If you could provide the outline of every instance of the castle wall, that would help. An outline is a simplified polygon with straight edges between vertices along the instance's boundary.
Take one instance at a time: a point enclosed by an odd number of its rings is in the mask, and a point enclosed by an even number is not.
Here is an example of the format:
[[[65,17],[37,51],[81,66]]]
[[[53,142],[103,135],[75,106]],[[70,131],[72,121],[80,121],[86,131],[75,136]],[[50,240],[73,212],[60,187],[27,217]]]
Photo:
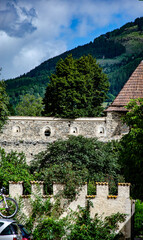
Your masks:
[[[127,217],[125,222],[120,224],[119,230],[122,230],[122,232],[125,236],[126,238],[130,238],[131,228],[131,209],[130,190],[130,184],[126,183],[119,183],[118,186],[118,195],[109,195],[108,191],[109,191],[108,187],[108,183],[99,183],[101,182],[97,183],[97,189],[96,191],[97,195],[91,199],[91,201],[93,204],[93,208],[91,208],[91,217],[94,217],[95,213],[96,212],[100,217],[101,215],[104,217],[109,216],[118,212],[121,213],[125,214],[129,217]]]
[[[3,128],[0,134],[0,147],[4,148],[8,153],[12,150],[16,151],[21,152],[23,151],[26,155],[27,162],[29,163],[33,156],[38,153],[46,149],[47,143],[55,141],[58,139],[66,139],[69,135],[73,135],[77,136],[80,135],[84,136],[88,138],[91,137],[95,137],[102,141],[109,141],[113,139],[120,139],[125,132],[126,134],[128,130],[125,125],[122,125],[119,114],[108,113],[107,117],[89,118],[68,119],[64,119],[47,117],[19,117],[17,116],[13,117],[9,117],[7,124]]]
[[[91,201],[93,203],[93,207],[90,207],[90,214],[93,219],[96,213],[103,218],[119,212],[120,213],[126,214],[126,219],[124,223],[119,223],[119,231],[123,232],[124,238],[122,239],[131,239],[131,215],[132,202],[130,199],[130,184],[126,183],[118,183],[118,195],[114,196],[109,194],[108,183],[104,182],[96,182],[96,195],[87,195],[87,184],[84,184],[79,190],[78,194],[73,202],[69,202],[65,199],[61,198],[61,205],[64,210],[60,218],[67,216],[71,211],[78,211],[78,206],[86,207],[87,201]],[[35,194],[40,194],[44,200],[50,197],[50,202],[54,203],[56,196],[64,187],[65,185],[53,183],[53,195],[45,196],[43,192],[43,182],[31,181],[31,195],[27,196],[23,195],[23,182],[14,183],[16,182],[10,182],[9,187],[9,194],[14,198],[22,197],[23,205],[23,210],[22,208],[23,213],[29,216],[31,212],[30,203],[30,198],[34,198]]]

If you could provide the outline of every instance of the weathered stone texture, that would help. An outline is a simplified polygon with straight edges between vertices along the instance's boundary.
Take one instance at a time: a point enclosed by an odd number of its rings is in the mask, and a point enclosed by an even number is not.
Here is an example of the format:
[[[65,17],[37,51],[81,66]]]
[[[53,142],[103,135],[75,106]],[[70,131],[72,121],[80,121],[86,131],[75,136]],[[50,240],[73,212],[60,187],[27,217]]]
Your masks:
[[[97,194],[94,199],[90,200],[93,204],[93,208],[91,208],[91,217],[95,217],[94,216],[96,212],[100,217],[101,215],[104,217],[109,216],[118,212],[121,213],[125,214],[127,215],[126,220],[124,223],[120,224],[120,228],[119,228],[124,234],[126,238],[130,238],[131,228],[131,209],[130,190],[130,184],[125,184],[127,183],[122,184],[118,184],[118,196],[108,195],[108,183],[97,183]]]
[[[86,182],[80,189],[75,199],[71,202],[66,199],[61,198],[61,206],[63,206],[63,212],[60,218],[67,216],[71,210],[74,211],[78,211],[78,206],[82,207],[86,207],[88,201],[90,200],[94,205],[90,208],[90,214],[93,219],[96,213],[103,218],[119,212],[125,214],[126,214],[126,218],[125,222],[119,225],[119,229],[124,235],[124,239],[131,239],[131,221],[132,213],[131,215],[132,202],[130,198],[130,184],[126,183],[118,183],[118,196],[109,195],[108,183],[100,182],[96,182],[96,195],[87,195],[87,186]],[[22,195],[23,186],[23,182],[18,182],[16,189],[15,187],[16,183],[10,182],[9,187],[9,191],[13,197],[22,197],[23,207],[22,209],[23,213],[29,216],[31,212],[30,198],[34,198],[35,194],[39,194],[44,200],[49,197],[52,204],[56,200],[56,196],[64,187],[64,185],[57,183],[59,184],[53,183],[53,195],[47,196],[43,195],[43,182],[31,181],[31,195],[27,196]],[[19,194],[18,190],[19,188]]]
[[[122,124],[120,119],[121,115],[114,113],[113,114],[109,112],[106,117],[90,118],[67,119],[63,119],[44,117],[20,117],[16,116],[14,117],[10,117],[6,124],[3,128],[0,134],[0,147],[4,148],[8,153],[12,150],[16,151],[21,152],[23,151],[26,155],[27,162],[30,162],[34,155],[46,149],[47,143],[52,142],[58,139],[66,139],[70,135],[74,135],[76,136],[81,135],[87,137],[87,138],[92,137],[97,137],[101,141],[108,141],[114,139],[120,139],[123,134],[127,133],[128,130],[126,126]]]

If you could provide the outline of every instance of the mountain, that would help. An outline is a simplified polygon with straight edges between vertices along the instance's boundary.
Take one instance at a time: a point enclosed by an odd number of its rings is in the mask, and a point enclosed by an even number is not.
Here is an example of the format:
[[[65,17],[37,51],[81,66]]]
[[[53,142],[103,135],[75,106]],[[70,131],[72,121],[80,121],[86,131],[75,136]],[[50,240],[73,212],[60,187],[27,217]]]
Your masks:
[[[90,54],[94,57],[96,57],[97,61],[104,71],[108,76],[110,84],[109,97],[108,101],[112,101],[119,92],[132,73],[138,65],[143,58],[143,17],[137,18],[134,22],[130,22],[124,25],[120,28],[102,35],[96,38],[91,42],[82,46],[79,46],[56,57],[50,59],[44,62],[26,74],[23,75],[14,79],[10,79],[6,81],[7,87],[7,92],[10,97],[10,101],[12,105],[16,105],[19,101],[21,95],[28,93],[36,95],[44,96],[45,91],[49,78],[50,74],[54,72],[57,61],[61,58],[65,58],[68,54],[72,54],[74,58],[78,58],[84,55]]]

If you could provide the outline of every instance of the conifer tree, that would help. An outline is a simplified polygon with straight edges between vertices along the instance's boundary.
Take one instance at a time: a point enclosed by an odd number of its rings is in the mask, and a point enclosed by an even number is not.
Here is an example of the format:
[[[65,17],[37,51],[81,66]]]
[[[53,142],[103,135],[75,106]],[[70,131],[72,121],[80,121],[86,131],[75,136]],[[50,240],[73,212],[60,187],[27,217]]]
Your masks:
[[[57,63],[56,70],[55,74],[52,74],[50,78],[50,82],[47,87],[44,99],[45,108],[44,113],[47,116],[51,116],[67,118],[90,117],[99,116],[103,110],[102,105],[106,98],[106,94],[108,90],[109,84],[106,75],[102,71],[102,70],[96,62],[96,60],[90,55],[86,56],[82,56],[82,57],[78,59],[74,59],[71,54],[66,58],[61,60]]]

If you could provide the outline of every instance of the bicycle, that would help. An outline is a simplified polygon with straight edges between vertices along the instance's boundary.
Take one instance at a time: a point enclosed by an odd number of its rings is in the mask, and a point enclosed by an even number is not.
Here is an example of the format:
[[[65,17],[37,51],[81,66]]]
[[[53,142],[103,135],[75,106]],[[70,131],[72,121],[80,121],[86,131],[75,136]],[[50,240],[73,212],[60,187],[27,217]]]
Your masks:
[[[0,190],[0,216],[4,218],[9,218],[7,219],[11,218],[16,215],[16,214],[18,210],[18,206],[17,202],[13,199],[12,198],[6,197],[4,193],[5,189],[3,186]]]

